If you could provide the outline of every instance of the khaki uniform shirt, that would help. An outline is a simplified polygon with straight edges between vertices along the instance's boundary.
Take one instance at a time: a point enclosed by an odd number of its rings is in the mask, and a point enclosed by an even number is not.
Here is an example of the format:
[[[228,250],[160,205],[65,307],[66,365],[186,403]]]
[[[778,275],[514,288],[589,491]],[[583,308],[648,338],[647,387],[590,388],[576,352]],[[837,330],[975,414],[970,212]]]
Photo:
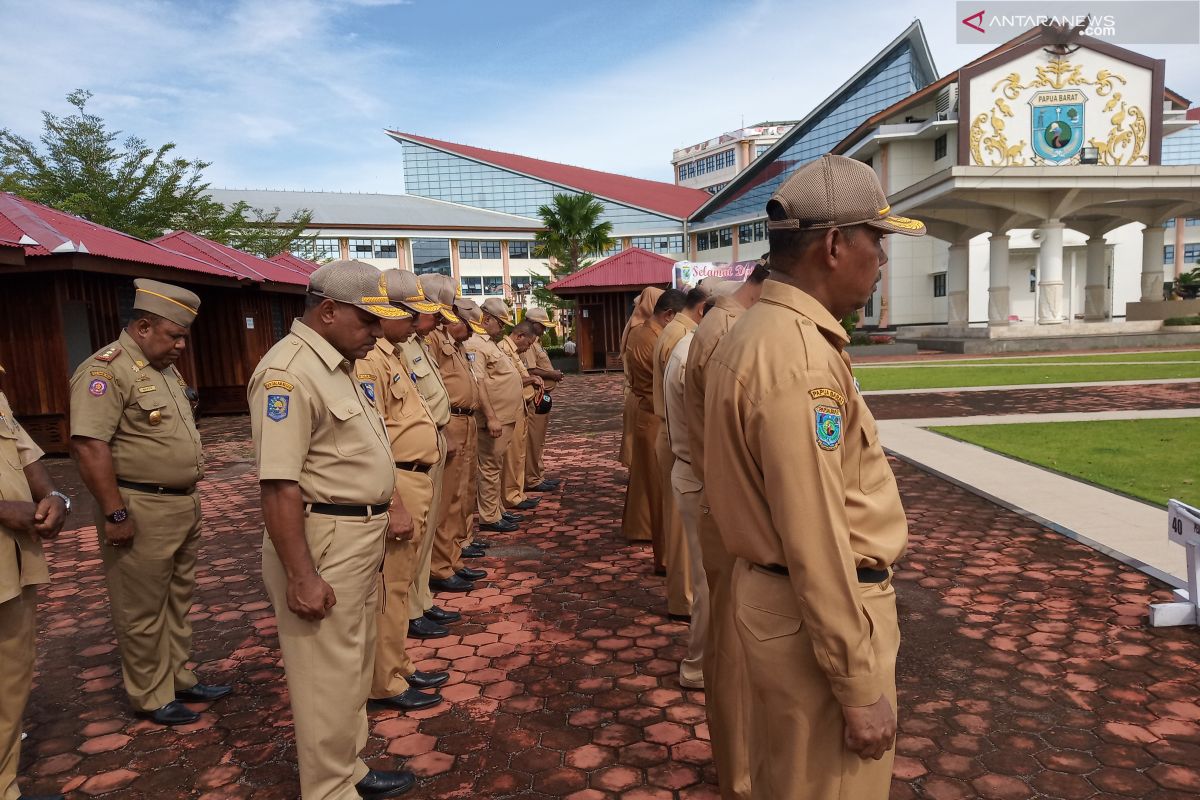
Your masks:
[[[653,353],[652,397],[654,413],[661,419],[665,419],[665,414],[662,381],[668,360],[679,341],[688,333],[696,329],[697,323],[683,313],[678,313],[664,328],[655,345]]]
[[[522,379],[530,376],[522,357],[522,354],[518,352],[517,347],[510,336],[506,335],[498,344],[499,349],[507,357],[519,374]],[[522,395],[524,402],[528,403],[534,399],[536,393],[534,385],[522,385]]]
[[[479,370],[495,415],[501,424],[516,423],[519,414],[524,414],[521,379],[521,375],[513,363],[490,338],[476,333],[465,344],[469,361]]]
[[[413,381],[407,366],[401,358],[396,346],[386,339],[380,338],[370,353],[355,365],[356,377],[366,397],[373,401],[384,419],[390,443],[393,462],[434,465],[440,458],[438,432],[429,409]]]
[[[71,435],[95,439],[109,443],[116,475],[120,479],[181,489],[193,487],[203,477],[203,461],[200,437],[196,428],[190,403],[185,393],[186,383],[173,365],[160,372],[151,366],[132,337],[123,330],[117,342],[95,354],[78,368],[71,379],[70,420]]]
[[[450,334],[444,331],[436,331],[429,336],[429,348],[437,365],[447,391],[450,405],[457,408],[474,410],[480,407],[477,373],[467,358],[465,347],[454,340]]]
[[[418,389],[428,405],[438,427],[442,428],[450,421],[450,404],[447,391],[435,362],[422,338],[414,335],[407,341],[400,344],[399,350],[404,361],[408,367]]]
[[[693,471],[697,479],[703,483],[704,451],[705,440],[704,431],[705,422],[704,413],[705,383],[708,362],[717,345],[746,309],[732,296],[720,296],[713,307],[709,309],[697,327],[689,352],[685,373],[685,404],[688,420],[689,448],[692,454]]]
[[[523,362],[527,369],[535,368],[547,371],[556,371],[548,355],[539,342],[534,341],[528,349],[521,356]],[[545,391],[550,392],[558,385],[558,381],[543,378]]]
[[[31,490],[23,469],[40,459],[44,454],[14,417],[11,407],[4,393],[0,391],[0,501],[32,502]],[[0,603],[6,602],[20,595],[24,586],[49,583],[49,576],[40,538],[34,533],[19,533],[0,525]]]
[[[663,329],[656,319],[652,318],[646,322],[632,329],[629,334],[624,359],[631,391],[637,400],[637,407],[646,413],[653,413],[653,382],[654,364],[653,359],[654,347]]]
[[[686,385],[685,380],[689,351],[694,340],[694,331],[688,331],[675,346],[668,359],[662,382],[662,390],[668,439],[677,464],[682,463],[691,469],[692,461],[689,436],[689,423],[685,402]]]
[[[783,282],[768,280],[761,299],[720,343],[709,362],[705,402],[706,472],[722,477],[705,485],[709,503],[727,551],[752,563],[785,565],[818,659],[839,702],[860,707],[875,702],[884,692],[887,666],[876,662],[871,645],[871,623],[862,610],[856,567],[886,569],[899,559],[907,546],[907,526],[895,479],[878,440],[875,421],[856,387],[848,358],[841,349],[849,341],[839,322],[811,296]]]
[[[382,504],[392,499],[395,476],[388,435],[382,418],[352,373],[352,365],[330,343],[300,320],[294,320],[290,333],[268,351],[253,372],[247,391],[259,479],[297,481],[304,502],[353,505]]]

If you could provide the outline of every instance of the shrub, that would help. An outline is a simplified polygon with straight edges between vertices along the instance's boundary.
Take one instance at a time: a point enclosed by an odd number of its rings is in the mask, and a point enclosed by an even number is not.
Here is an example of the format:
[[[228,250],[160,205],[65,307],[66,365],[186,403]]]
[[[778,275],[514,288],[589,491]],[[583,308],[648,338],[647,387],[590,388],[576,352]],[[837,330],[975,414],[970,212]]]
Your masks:
[[[1164,326],[1189,326],[1200,325],[1200,315],[1196,316],[1170,318],[1164,321]]]

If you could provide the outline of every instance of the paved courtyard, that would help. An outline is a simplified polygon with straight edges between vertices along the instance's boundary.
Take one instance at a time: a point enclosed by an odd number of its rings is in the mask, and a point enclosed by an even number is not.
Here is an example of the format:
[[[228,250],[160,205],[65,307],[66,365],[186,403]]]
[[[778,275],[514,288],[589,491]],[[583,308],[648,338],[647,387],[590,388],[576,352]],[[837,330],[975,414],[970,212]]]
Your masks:
[[[1142,574],[906,464],[894,462],[911,525],[911,551],[896,574],[904,639],[899,666],[901,719],[893,798],[1129,798],[1193,800],[1200,791],[1200,630],[1147,628],[1147,605],[1170,599],[1167,589]],[[421,713],[373,713],[367,762],[385,768],[402,758],[422,778],[411,798],[715,799],[716,795],[701,692],[682,690],[676,678],[687,626],[667,620],[662,579],[654,577],[648,547],[624,544],[619,535],[625,473],[615,459],[620,428],[618,376],[571,378],[558,390],[547,458],[549,471],[565,479],[561,491],[546,497],[518,534],[491,537],[498,544],[480,564],[492,573],[476,592],[442,601],[466,616],[451,637],[414,646],[422,667],[452,670],[444,705]],[[236,694],[206,709],[198,724],[172,730],[131,719],[123,697],[94,527],[66,531],[50,548],[53,583],[42,597],[37,681],[28,716],[24,790],[37,793],[65,787],[77,798],[297,798],[295,752],[273,616],[259,577],[260,516],[245,418],[203,420],[209,473],[203,488],[206,525],[193,618],[201,679],[235,684]],[[1126,409],[1197,405],[1195,383],[1185,389],[1084,389],[871,397],[888,417],[942,415],[1068,410],[1099,403]],[[78,492],[69,462],[55,462],[53,472]]]

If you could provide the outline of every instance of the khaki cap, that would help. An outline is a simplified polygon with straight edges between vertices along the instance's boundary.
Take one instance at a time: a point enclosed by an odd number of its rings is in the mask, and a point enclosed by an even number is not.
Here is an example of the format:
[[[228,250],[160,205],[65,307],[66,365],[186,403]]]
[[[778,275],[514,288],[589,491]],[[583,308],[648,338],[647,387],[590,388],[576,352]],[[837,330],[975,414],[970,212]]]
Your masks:
[[[147,279],[135,279],[134,284],[135,288],[134,309],[153,313],[183,327],[189,327],[197,315],[201,300],[194,292],[176,286]]]
[[[450,323],[458,323],[458,318],[453,312],[453,305],[457,287],[457,283],[454,279],[439,273],[429,273],[419,277],[419,281],[428,299],[438,303],[438,310],[446,321]]]
[[[454,304],[459,317],[476,333],[482,335],[487,335],[487,330],[481,325],[482,312],[479,306],[471,299],[461,297],[456,299]]]
[[[544,326],[550,326],[550,321],[548,313],[544,308],[535,306],[530,308],[526,311],[525,318],[526,319]]]
[[[498,319],[505,324],[510,324],[512,321],[512,315],[510,309],[503,299],[496,297],[485,299],[481,306],[481,311]]]
[[[409,305],[407,300],[419,291],[415,276],[410,272],[394,268],[383,271],[383,283],[389,302],[404,312],[402,318],[410,318],[418,311]]]
[[[737,292],[744,284],[743,282],[734,280],[722,280],[714,283],[711,287],[711,296],[715,297],[728,296]]]
[[[766,221],[769,230],[798,230],[823,229],[864,224],[885,231],[911,236],[925,235],[925,225],[920,221],[890,214],[891,208],[874,170],[864,163],[844,156],[827,154],[799,168],[775,193],[767,205],[769,217],[775,203],[782,208],[786,218]]]
[[[390,304],[383,273],[373,266],[357,260],[339,260],[321,266],[310,275],[309,292],[317,296],[358,307],[378,317],[388,319],[402,319],[408,316],[407,312]]]

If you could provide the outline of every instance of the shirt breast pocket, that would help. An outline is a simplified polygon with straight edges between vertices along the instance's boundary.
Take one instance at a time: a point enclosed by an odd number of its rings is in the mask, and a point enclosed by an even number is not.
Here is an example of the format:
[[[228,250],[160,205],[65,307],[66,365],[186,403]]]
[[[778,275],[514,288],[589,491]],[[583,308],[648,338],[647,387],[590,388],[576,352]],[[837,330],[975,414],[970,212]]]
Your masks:
[[[419,378],[423,378],[427,377],[431,374],[432,368],[430,365],[429,360],[425,355],[421,355],[413,360],[411,367],[412,372]]]
[[[126,417],[132,429],[139,433],[151,435],[163,435],[172,433],[178,421],[178,417],[170,406],[169,399],[163,392],[156,391],[138,395],[126,411]]]
[[[886,456],[878,440],[878,431],[873,419],[869,414],[864,416],[861,431],[862,441],[859,454],[859,484],[863,493],[871,493],[883,486],[892,475]]]
[[[401,376],[399,380],[391,382],[389,389],[393,398],[398,401],[398,405],[394,407],[393,411],[402,418],[407,418],[416,412],[419,407],[419,402],[416,389],[412,386],[411,382],[405,387],[406,377]]]
[[[365,451],[370,447],[375,436],[360,404],[355,398],[344,398],[331,404],[330,411],[334,418],[334,440],[337,451],[344,456],[356,455]]]
[[[17,470],[23,470],[17,444],[18,433],[9,424],[9,420],[0,417],[0,463],[4,463]]]

